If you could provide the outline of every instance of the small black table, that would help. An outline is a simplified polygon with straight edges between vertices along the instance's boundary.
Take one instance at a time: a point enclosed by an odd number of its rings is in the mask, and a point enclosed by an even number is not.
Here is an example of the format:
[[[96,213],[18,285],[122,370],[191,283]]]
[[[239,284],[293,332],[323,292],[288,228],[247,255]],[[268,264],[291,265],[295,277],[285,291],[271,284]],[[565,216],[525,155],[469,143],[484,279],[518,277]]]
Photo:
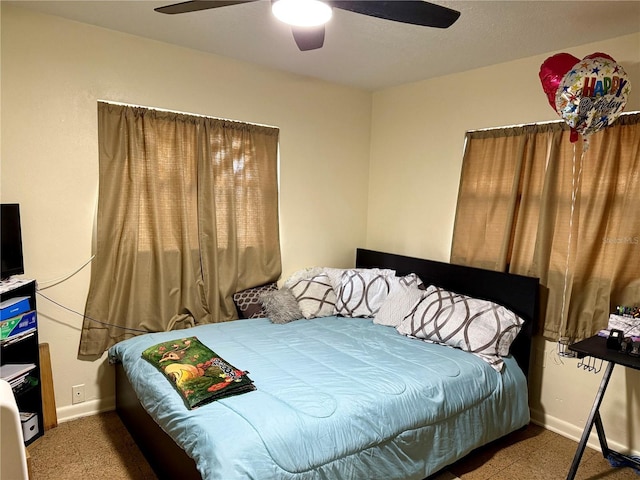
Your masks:
[[[580,441],[570,470],[567,476],[567,480],[573,480],[575,476],[592,428],[595,424],[602,452],[605,458],[612,458],[640,467],[640,461],[618,452],[612,450],[608,447],[604,430],[599,411],[600,406],[614,367],[616,363],[634,369],[640,370],[640,357],[635,357],[606,347],[607,338],[598,336],[594,336],[570,345],[569,349],[577,353],[579,358],[592,357],[608,362]]]

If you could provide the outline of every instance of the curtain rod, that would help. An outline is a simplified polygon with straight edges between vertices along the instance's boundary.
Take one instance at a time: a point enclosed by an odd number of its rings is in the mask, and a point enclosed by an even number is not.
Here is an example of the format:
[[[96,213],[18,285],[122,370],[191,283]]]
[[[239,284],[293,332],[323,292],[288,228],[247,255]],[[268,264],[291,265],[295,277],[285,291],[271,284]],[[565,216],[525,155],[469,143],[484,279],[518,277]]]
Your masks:
[[[257,126],[270,128],[274,128],[278,129],[279,127],[274,126],[265,124],[261,124],[253,122],[249,122],[224,118],[194,113],[162,108],[158,107],[154,107],[114,101],[108,100],[99,99],[96,101],[103,103],[114,105],[125,106],[136,108],[140,108],[184,115],[194,116],[198,117],[231,122],[242,123],[249,124]]]
[[[467,133],[483,132],[487,131],[503,129],[508,128],[515,128],[533,126],[546,125],[560,123],[564,123],[564,120],[552,120],[554,121],[538,122],[531,123],[525,124],[519,124],[507,126],[494,127],[490,127],[482,129],[468,130]],[[633,111],[631,112],[624,112],[619,115],[620,116],[632,115],[640,113],[640,111]]]

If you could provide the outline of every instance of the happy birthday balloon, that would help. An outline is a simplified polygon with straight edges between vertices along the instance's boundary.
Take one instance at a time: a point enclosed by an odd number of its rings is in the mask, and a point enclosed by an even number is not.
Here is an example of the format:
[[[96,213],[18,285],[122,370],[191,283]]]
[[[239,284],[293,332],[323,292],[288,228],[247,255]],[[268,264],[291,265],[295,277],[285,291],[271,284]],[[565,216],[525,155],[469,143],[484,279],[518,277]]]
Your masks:
[[[608,55],[600,53],[594,53],[575,64],[565,75],[556,92],[555,103],[555,108],[558,114],[562,117],[572,130],[571,141],[576,142],[578,133],[582,135],[588,147],[588,136],[612,124],[622,112],[626,104],[630,89],[630,85],[626,72]]]
[[[610,56],[604,53],[600,52],[598,52],[585,56],[584,59],[590,59],[599,57],[604,58],[605,58],[612,61],[613,62],[615,62],[615,60]]]

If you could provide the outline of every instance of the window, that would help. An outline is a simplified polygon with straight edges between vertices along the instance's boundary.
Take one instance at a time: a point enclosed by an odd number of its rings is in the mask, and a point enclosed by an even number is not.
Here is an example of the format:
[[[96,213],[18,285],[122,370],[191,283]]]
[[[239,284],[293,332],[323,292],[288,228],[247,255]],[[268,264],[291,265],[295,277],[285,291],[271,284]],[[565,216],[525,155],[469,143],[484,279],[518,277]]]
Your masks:
[[[472,132],[468,133],[462,170],[451,255],[451,262],[539,277],[544,288],[545,310],[540,332],[546,339],[557,340],[564,337],[574,340],[588,337],[607,326],[608,314],[618,305],[640,305],[640,178],[640,113],[621,115],[615,124],[592,135],[589,149],[583,152],[579,143],[570,143],[567,126],[563,122]]]
[[[205,117],[99,102],[98,107],[99,151],[99,188],[96,256],[93,266],[80,347],[81,358],[97,358],[112,344],[142,332],[160,331],[237,318],[231,295],[236,291],[276,280],[281,274],[278,217],[277,164],[278,129]]]

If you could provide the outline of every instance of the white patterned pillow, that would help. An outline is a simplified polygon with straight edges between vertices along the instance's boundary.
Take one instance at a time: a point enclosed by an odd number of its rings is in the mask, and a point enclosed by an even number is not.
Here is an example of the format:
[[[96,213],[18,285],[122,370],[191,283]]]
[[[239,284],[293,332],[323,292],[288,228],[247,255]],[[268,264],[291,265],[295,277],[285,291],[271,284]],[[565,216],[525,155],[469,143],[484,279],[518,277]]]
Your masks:
[[[302,269],[295,272],[286,279],[283,283],[282,288],[289,288],[296,283],[301,280],[307,280],[312,278],[317,275],[324,273],[323,267],[311,267]]]
[[[420,288],[424,286],[424,284],[420,278],[414,273],[409,274],[401,277],[393,277],[391,283],[391,293],[398,290],[404,290],[416,287]]]
[[[326,274],[321,274],[308,279],[302,279],[293,284],[290,288],[298,303],[300,309],[305,318],[309,319],[313,318],[330,316],[334,314],[335,308],[336,296],[329,278]]]
[[[399,287],[394,288],[392,287],[391,291],[375,316],[373,322],[377,324],[395,327],[398,327],[406,316],[409,315],[415,306],[422,298],[426,294],[425,290],[420,289],[415,282],[405,287]]]
[[[374,317],[389,294],[393,277],[379,271],[364,269],[361,270],[355,269],[343,271],[336,302],[336,314],[348,317]]]
[[[395,271],[390,269],[384,269],[374,268],[368,269],[362,268],[348,269],[328,267],[324,267],[322,272],[328,275],[335,292],[338,294],[340,290],[342,282],[342,278],[343,274],[347,271],[356,271],[371,272],[377,274],[381,274],[386,276],[395,277]]]
[[[447,345],[473,353],[489,363],[496,371],[501,371],[503,364],[502,356],[508,355],[511,344],[519,332],[523,324],[523,320],[507,308],[489,301],[477,299],[448,291],[434,286],[429,286],[411,313],[407,315],[397,329],[399,333]]]

